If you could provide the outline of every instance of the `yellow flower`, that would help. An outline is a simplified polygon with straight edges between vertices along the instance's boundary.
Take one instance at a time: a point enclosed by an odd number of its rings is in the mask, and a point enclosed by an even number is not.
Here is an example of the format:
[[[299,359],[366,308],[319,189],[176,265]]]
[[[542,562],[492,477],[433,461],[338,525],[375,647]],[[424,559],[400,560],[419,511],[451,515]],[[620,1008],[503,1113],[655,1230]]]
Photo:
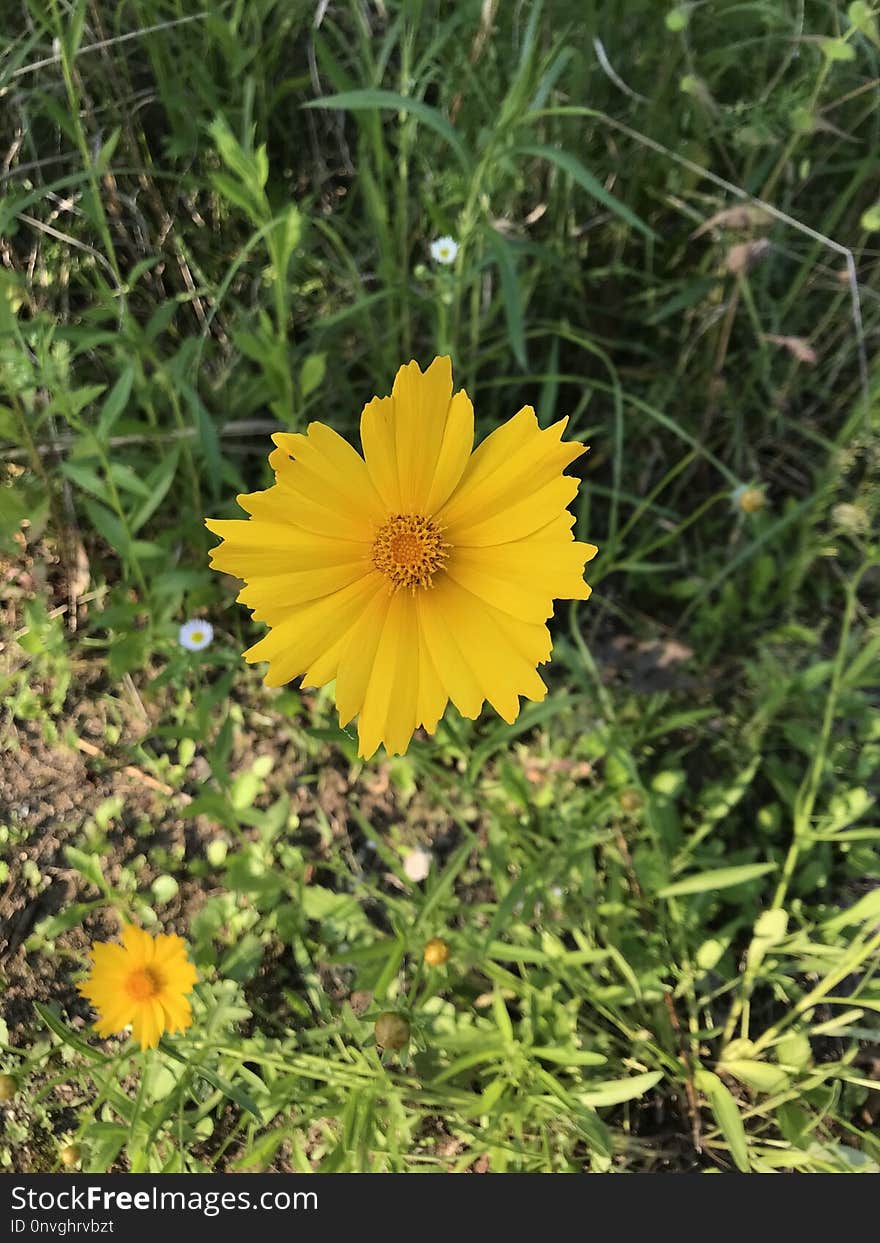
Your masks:
[[[95,942],[91,948],[92,966],[89,976],[78,987],[79,992],[91,1002],[100,1015],[95,1027],[100,1036],[107,1037],[131,1024],[133,1037],[145,1048],[155,1047],[164,1031],[182,1031],[192,1023],[192,1016],[187,996],[197,980],[196,970],[187,959],[185,942],[179,936],[161,934],[154,938],[139,928],[129,925],[122,930],[122,946],[111,943]]]
[[[311,423],[306,434],[276,433],[270,459],[276,483],[267,490],[237,497],[251,520],[207,521],[207,527],[225,541],[212,551],[212,566],[246,580],[238,597],[271,631],[243,655],[249,662],[269,661],[266,686],[279,686],[302,674],[305,685],[321,686],[334,680],[341,726],[358,714],[359,754],[368,759],[382,742],[389,754],[404,753],[419,724],[432,734],[450,699],[465,717],[477,718],[486,699],[509,724],[519,715],[519,695],[539,702],[547,691],[535,667],[549,659],[552,645],[546,625],[555,598],[588,599],[583,566],[597,551],[594,545],[574,542],[569,505],[579,481],[561,473],[585,448],[561,440],[567,419],[541,431],[532,407],[525,407],[474,449],[473,404],[463,389],[453,395],[451,359],[441,356],[423,374],[415,361],[399,368],[390,397],[372,399],[363,410],[360,426],[363,457],[327,425]]]

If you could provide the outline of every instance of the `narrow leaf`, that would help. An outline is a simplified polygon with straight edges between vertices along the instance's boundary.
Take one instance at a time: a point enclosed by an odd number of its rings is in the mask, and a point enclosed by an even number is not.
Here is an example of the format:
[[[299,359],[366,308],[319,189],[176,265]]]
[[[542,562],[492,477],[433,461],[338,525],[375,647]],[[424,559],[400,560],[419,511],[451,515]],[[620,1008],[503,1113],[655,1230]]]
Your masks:
[[[658,891],[658,897],[663,898],[690,895],[729,888],[758,878],[776,870],[778,865],[772,862],[762,864],[750,864],[706,871],[683,879],[666,886]]]
[[[571,153],[559,148],[540,144],[522,144],[514,148],[514,154],[530,156],[547,160],[566,173],[590,195],[628,224],[650,239],[656,239],[656,233],[628,207],[604,188],[601,182]]]
[[[365,111],[373,109],[408,112],[445,139],[453,150],[464,168],[469,169],[471,161],[455,130],[448,120],[436,109],[419,100],[403,96],[391,91],[375,88],[366,88],[348,91],[308,102],[304,107],[356,111]]]

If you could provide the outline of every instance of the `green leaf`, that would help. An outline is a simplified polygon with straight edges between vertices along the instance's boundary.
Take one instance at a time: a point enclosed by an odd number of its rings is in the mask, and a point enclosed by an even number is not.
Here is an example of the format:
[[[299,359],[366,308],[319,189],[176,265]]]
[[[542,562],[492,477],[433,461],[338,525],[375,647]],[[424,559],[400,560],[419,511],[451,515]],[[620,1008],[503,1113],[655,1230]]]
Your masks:
[[[718,1076],[711,1072],[699,1068],[695,1075],[695,1085],[707,1098],[711,1109],[719,1128],[727,1143],[737,1168],[744,1173],[750,1173],[750,1168],[746,1135],[739,1109],[733,1096]]]
[[[341,894],[320,885],[309,885],[302,888],[301,909],[306,918],[320,922],[338,917],[358,906],[356,900],[351,894]]]
[[[64,476],[76,484],[78,488],[90,494],[106,504],[109,503],[109,492],[106,484],[91,467],[77,461],[66,460],[59,463],[59,469]]]
[[[132,534],[137,533],[159,507],[170,489],[176,474],[182,449],[178,444],[145,479],[148,494],[147,498],[137,511],[130,522]]]
[[[851,23],[876,46],[880,47],[880,32],[875,14],[876,10],[864,0],[854,0],[848,7],[848,17]]]
[[[604,188],[600,181],[572,154],[562,149],[541,144],[519,144],[513,150],[513,154],[542,158],[554,164],[562,171],[566,173],[590,195],[628,224],[650,239],[656,239],[655,232],[628,207]]]
[[[524,315],[522,291],[513,260],[510,245],[495,229],[490,228],[487,233],[489,244],[495,256],[500,275],[501,292],[511,347],[515,358],[524,371],[527,367],[526,342],[524,328]]]
[[[128,534],[124,527],[117,517],[105,506],[92,501],[83,501],[84,507],[92,524],[110,547],[124,558],[130,554],[130,542]]]
[[[19,487],[0,486],[0,548],[11,553],[20,553],[20,547],[13,537],[18,533],[24,520],[31,517],[31,508],[23,489]]]
[[[450,145],[465,170],[470,170],[471,161],[453,126],[438,110],[416,99],[409,98],[394,92],[377,88],[363,88],[344,92],[305,103],[304,108],[337,109],[352,111],[389,110],[411,113],[415,117],[438,134]]]
[[[128,362],[123,369],[104,401],[102,405],[95,434],[100,442],[105,442],[113,426],[128,405],[134,378],[134,362]]]
[[[302,216],[296,204],[290,204],[276,221],[271,231],[267,236],[267,243],[279,278],[285,279],[290,260],[301,239],[303,227]]]
[[[236,1158],[229,1168],[234,1171],[253,1172],[265,1171],[275,1156],[279,1148],[288,1138],[291,1133],[288,1128],[280,1128],[268,1132],[260,1136],[251,1143],[240,1156]]]
[[[576,1092],[577,1099],[583,1104],[593,1108],[598,1108],[616,1105],[640,1098],[663,1078],[663,1071],[651,1071],[621,1079],[607,1081],[592,1087],[588,1092]]]
[[[103,874],[100,857],[89,855],[75,847],[67,846],[64,853],[68,863],[82,876],[91,883],[101,892],[106,892],[106,882]]]
[[[541,702],[529,703],[524,707],[514,725],[501,724],[490,730],[487,737],[472,750],[468,770],[468,780],[474,781],[489,758],[497,751],[510,748],[513,739],[519,735],[544,724],[570,707],[569,697],[561,691]]]
[[[862,923],[880,921],[880,888],[877,888],[866,894],[852,905],[824,923],[822,927],[825,934],[835,934],[843,928],[856,925]]]
[[[190,408],[198,434],[198,439],[204,463],[204,472],[212,496],[215,500],[219,498],[222,475],[222,460],[218,430],[210,414],[205,407],[197,391],[187,383],[181,383],[181,390]]]
[[[820,47],[829,62],[849,62],[855,59],[855,52],[852,46],[843,38],[825,38],[820,40]]]
[[[607,1057],[601,1054],[581,1049],[544,1046],[533,1046],[530,1052],[535,1057],[543,1061],[569,1066],[599,1066],[607,1063]]]
[[[804,1032],[790,1031],[779,1040],[775,1047],[774,1052],[777,1061],[780,1065],[799,1071],[805,1070],[812,1063],[812,1049],[810,1040]]]
[[[110,1059],[89,1045],[72,1032],[62,1020],[55,1007],[49,1007],[35,1001],[34,1006],[35,1011],[48,1028],[65,1044],[90,1060],[106,1064]]]
[[[88,1126],[88,1153],[90,1161],[90,1169],[86,1172],[103,1172],[113,1164],[129,1136],[129,1127],[122,1124],[91,1119]]]
[[[755,1091],[770,1094],[785,1090],[789,1085],[789,1076],[781,1068],[757,1060],[743,1059],[723,1060],[719,1065],[719,1069],[736,1078]]]
[[[301,396],[303,401],[322,384],[326,371],[326,354],[322,353],[309,354],[304,360],[300,372],[300,386]]]
[[[109,474],[117,488],[130,494],[142,498],[146,498],[150,495],[147,485],[133,469],[133,468],[122,462],[111,462],[109,470]]]
[[[83,919],[100,901],[73,903],[57,914],[45,918],[37,924],[35,930],[38,936],[46,940],[53,940],[69,929],[79,924]]]
[[[224,163],[245,186],[253,185],[256,192],[261,192],[265,186],[268,178],[268,165],[264,146],[253,152],[245,150],[223,116],[218,116],[208,125],[208,130],[220,156]]]
[[[263,1119],[260,1109],[247,1092],[224,1079],[214,1071],[202,1065],[190,1061],[174,1048],[164,1036],[158,1046],[161,1051],[189,1068],[192,1074],[205,1080],[231,1100],[262,1123]]]
[[[263,221],[259,202],[255,200],[253,195],[231,176],[222,172],[214,172],[210,174],[210,181],[224,200],[240,209],[254,225],[259,226]]]
[[[663,898],[691,895],[724,889],[751,881],[776,870],[778,865],[774,863],[751,864],[711,870],[676,881],[660,890],[656,896]]]

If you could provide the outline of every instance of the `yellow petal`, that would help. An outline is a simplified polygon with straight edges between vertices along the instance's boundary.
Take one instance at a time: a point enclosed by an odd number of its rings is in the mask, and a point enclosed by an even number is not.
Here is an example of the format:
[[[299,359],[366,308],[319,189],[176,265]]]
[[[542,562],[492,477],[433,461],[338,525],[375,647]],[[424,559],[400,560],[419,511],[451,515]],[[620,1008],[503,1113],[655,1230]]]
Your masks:
[[[458,482],[465,468],[473,444],[473,409],[467,394],[462,391],[453,397],[451,363],[449,357],[438,357],[423,374],[415,360],[400,368],[395,379],[391,398],[376,398],[365,407],[361,420],[361,436],[367,467],[372,480],[388,511],[429,515],[445,501]]]
[[[474,431],[474,415],[472,403],[465,390],[461,390],[451,398],[430,483],[424,503],[424,512],[429,515],[437,512],[445,503],[461,479],[473,447]]]
[[[554,599],[588,599],[591,589],[583,580],[584,566],[598,551],[594,545],[574,541],[569,530],[571,516],[566,511],[564,515],[528,538],[496,545],[454,548],[446,572],[460,585],[502,611],[527,621],[542,622],[552,615]]]
[[[363,513],[350,511],[343,499],[329,487],[320,487],[316,480],[307,493],[300,485],[306,481],[297,475],[296,484],[285,476],[278,474],[276,484],[265,490],[236,496],[237,502],[244,510],[260,520],[284,526],[291,526],[319,537],[358,542],[369,541],[372,537],[373,523]],[[276,454],[270,456],[271,463]],[[215,529],[212,523],[208,529]]]
[[[258,578],[248,583],[240,592],[236,600],[252,609],[254,620],[276,624],[294,609],[345,588],[367,574],[374,572],[374,567],[367,556],[355,562]]]
[[[484,698],[480,686],[463,649],[465,637],[462,631],[448,628],[444,610],[439,600],[439,594],[450,580],[439,580],[429,592],[423,593],[419,600],[420,631],[437,677],[445,692],[463,716],[473,719],[480,714]]]
[[[375,571],[339,591],[301,606],[273,627],[267,635],[244,653],[244,658],[251,663],[268,660],[271,666],[264,680],[267,686],[279,686],[302,674],[354,627],[377,592],[386,590],[384,577]]]
[[[210,551],[212,567],[250,581],[263,577],[356,563],[369,554],[371,543],[323,536],[287,523],[256,516],[249,520],[206,520],[206,527],[225,541]],[[266,497],[267,492],[238,497],[240,502],[248,501],[256,512],[259,508],[253,497]]]
[[[132,1030],[134,1038],[140,1042],[142,1049],[156,1047],[165,1028],[164,1012],[159,1002],[155,999],[150,999],[143,1002],[138,1006],[132,1022]]]
[[[372,671],[373,664],[391,601],[391,594],[386,585],[375,594],[350,632],[339,660],[335,691],[340,723],[343,727],[360,711]]]
[[[466,523],[448,523],[443,535],[453,547],[477,547],[500,544],[525,538],[545,526],[561,513],[575,496],[578,488],[578,479],[559,475],[531,493],[527,492],[517,501],[487,516],[476,515]]]
[[[186,999],[178,995],[168,995],[164,994],[159,998],[164,1014],[163,1026],[165,1030],[171,1032],[184,1030],[192,1024],[192,1017],[190,1005]]]
[[[121,946],[114,943],[97,942],[92,945],[90,953],[93,964],[93,971],[104,976],[123,976],[129,968],[129,960],[126,950]]]
[[[509,724],[518,716],[520,695],[532,700],[543,700],[546,688],[535,667],[548,658],[550,650],[549,633],[543,625],[521,621],[497,610],[446,577],[434,589],[423,613],[432,620],[425,633],[439,677],[462,714],[473,717],[477,715],[485,698]],[[463,680],[462,668],[467,670],[469,677]]]
[[[124,926],[121,934],[124,947],[130,956],[129,969],[136,969],[145,964],[152,963],[154,956],[154,944],[153,939],[148,933],[134,925],[129,924]]]
[[[186,962],[187,945],[179,935],[161,933],[154,939],[154,957],[157,964],[161,963],[166,966],[174,962]]]
[[[372,485],[365,463],[356,450],[332,429],[318,422],[309,425],[306,433],[275,433],[272,438],[278,448],[270,457],[270,464],[276,472],[276,482],[282,494],[298,495],[322,509],[329,509],[349,519],[362,529],[382,520],[383,510],[378,496]]]
[[[373,485],[388,513],[400,512],[402,508],[394,432],[394,397],[379,398],[375,396],[364,408],[361,416],[360,433],[365,462]]]
[[[577,480],[567,480],[565,489],[560,488],[562,470],[585,450],[577,442],[561,442],[561,435],[568,421],[564,419],[543,432],[539,427],[533,409],[526,406],[511,420],[486,438],[471,457],[459,485],[437,516],[447,529],[447,538],[455,544],[485,543],[484,538],[470,539],[471,528],[480,528],[493,519],[510,515],[511,521],[517,524],[517,531],[506,538],[519,538],[544,525],[576,494]],[[521,526],[524,512],[531,512],[538,524],[529,528]],[[547,512],[546,501],[561,495],[567,491],[567,498]]]
[[[436,667],[430,653],[425,633],[423,614],[425,603],[428,593],[421,593],[416,595],[416,606],[418,617],[418,645],[419,679],[417,713],[417,723],[422,725],[429,733],[433,734],[448,702],[449,696],[437,672]]]
[[[103,1038],[119,1033],[132,1022],[134,1015],[131,1006],[120,1005],[113,1009],[100,1007],[96,1007],[99,1011],[99,1017],[94,1026],[98,1034]]]
[[[401,590],[392,594],[373,660],[358,720],[359,754],[369,759],[383,741],[388,754],[399,754],[406,750],[416,725],[418,697],[418,635],[415,600],[410,592]]]

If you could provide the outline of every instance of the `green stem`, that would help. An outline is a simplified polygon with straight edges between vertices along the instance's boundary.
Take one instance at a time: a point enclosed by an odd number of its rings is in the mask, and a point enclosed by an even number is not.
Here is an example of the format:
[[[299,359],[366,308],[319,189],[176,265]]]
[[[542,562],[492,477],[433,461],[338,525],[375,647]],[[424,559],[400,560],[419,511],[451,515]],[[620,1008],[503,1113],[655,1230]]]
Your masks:
[[[68,115],[74,130],[74,136],[91,188],[98,230],[117,285],[117,291],[121,294],[123,285],[120,269],[101,194],[97,171],[94,164],[80,116],[80,100],[73,78],[72,62],[64,35],[64,27],[57,10],[57,0],[51,0],[52,12],[57,32],[60,60],[69,106]]]

